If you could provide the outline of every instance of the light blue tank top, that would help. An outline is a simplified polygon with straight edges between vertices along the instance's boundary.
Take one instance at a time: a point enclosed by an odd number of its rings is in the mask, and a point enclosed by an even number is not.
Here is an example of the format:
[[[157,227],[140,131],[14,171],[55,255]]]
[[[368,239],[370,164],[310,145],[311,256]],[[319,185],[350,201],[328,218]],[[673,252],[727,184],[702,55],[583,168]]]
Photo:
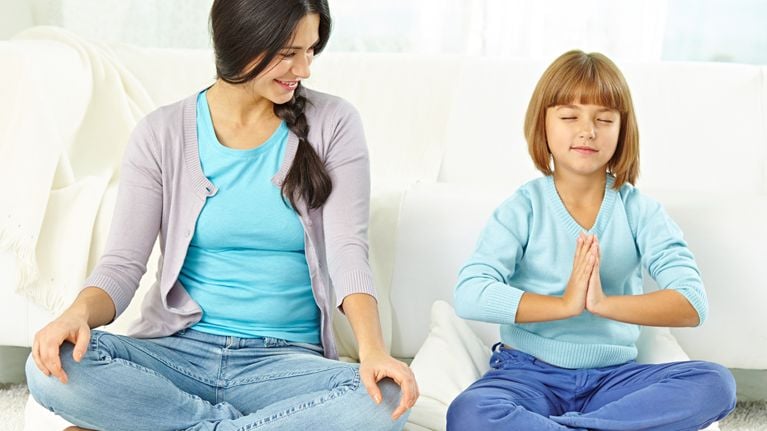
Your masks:
[[[266,142],[251,150],[237,150],[223,146],[215,135],[205,92],[200,92],[197,101],[197,129],[200,160],[204,174],[218,189],[216,194],[208,198],[199,216],[179,280],[203,311],[202,319],[192,329],[219,335],[243,337],[274,337],[297,342],[320,344],[320,312],[314,299],[304,245],[304,229],[298,216],[284,200],[280,188],[271,183],[283,160],[287,144],[288,128],[283,121]]]

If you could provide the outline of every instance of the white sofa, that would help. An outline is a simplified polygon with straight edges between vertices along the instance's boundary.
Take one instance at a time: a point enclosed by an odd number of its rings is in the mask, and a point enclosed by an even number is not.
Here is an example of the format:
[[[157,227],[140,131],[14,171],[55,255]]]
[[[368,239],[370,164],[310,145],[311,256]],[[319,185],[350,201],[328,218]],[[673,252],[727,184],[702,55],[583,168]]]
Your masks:
[[[452,291],[458,268],[471,252],[477,236],[490,212],[523,182],[538,175],[529,160],[521,130],[524,112],[535,82],[547,64],[518,60],[415,55],[326,53],[317,58],[307,86],[347,98],[361,111],[370,148],[373,185],[370,234],[371,256],[386,339],[394,356],[411,359],[423,394],[411,417],[410,429],[443,429],[446,406],[459,391],[487,368],[488,346],[496,340],[498,329],[488,324],[464,323],[451,314]],[[711,308],[709,321],[699,329],[646,330],[640,341],[640,359],[652,362],[691,358],[715,361],[732,368],[767,369],[767,321],[762,310],[767,300],[767,152],[767,67],[702,63],[619,63],[632,89],[642,138],[642,174],[637,186],[661,201],[682,227],[703,273]],[[96,100],[106,73],[103,64],[109,64],[139,111],[175,101],[212,82],[214,71],[210,51],[142,49],[123,45],[104,46],[85,42],[55,29],[37,29],[9,42],[0,42],[0,63],[48,88],[62,72],[85,73],[91,77],[87,96]],[[0,251],[0,345],[29,346],[34,333],[77,294],[76,280],[95,262],[110,215],[116,177],[93,189],[93,176],[75,174],[64,182],[58,174],[53,182],[65,190],[97,190],[98,204],[82,231],[92,236],[83,265],[73,267],[71,279],[37,285],[46,290],[41,307],[15,292],[17,265],[12,251]],[[62,426],[32,402],[27,408],[27,430],[47,430]],[[348,324],[336,318],[336,330],[341,353],[354,358],[354,344]],[[97,140],[121,148],[128,136],[123,128],[101,128]],[[138,312],[138,298],[112,328],[120,333]],[[58,59],[55,70],[25,74],[53,59]],[[64,198],[54,204],[65,209],[79,201]],[[0,82],[0,90],[12,91],[13,83]],[[44,94],[51,99],[67,96],[53,91]],[[35,143],[19,141],[0,145],[30,145]],[[151,281],[149,275],[142,280],[142,292]],[[3,184],[15,183],[0,172]],[[19,112],[20,116],[35,116],[40,112]],[[67,233],[41,235],[42,240]],[[12,135],[0,127],[0,137]]]

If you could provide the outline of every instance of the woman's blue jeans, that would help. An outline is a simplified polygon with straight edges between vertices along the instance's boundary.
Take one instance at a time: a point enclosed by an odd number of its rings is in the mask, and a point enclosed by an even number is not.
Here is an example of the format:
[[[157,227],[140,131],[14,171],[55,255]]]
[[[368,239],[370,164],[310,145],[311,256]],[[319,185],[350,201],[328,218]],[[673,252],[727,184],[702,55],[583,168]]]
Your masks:
[[[448,410],[447,431],[480,430],[549,430],[554,431],[577,430],[622,431],[697,431],[724,417],[734,409],[736,401],[735,382],[730,372],[723,366],[709,362],[693,361],[648,365],[635,362],[595,369],[565,369],[548,364],[520,351],[502,348],[495,351],[490,361],[492,369],[455,399]]]
[[[40,404],[78,426],[98,430],[117,431],[161,430],[215,431],[277,430],[401,430],[407,415],[395,422],[389,417],[399,402],[400,388],[388,378],[378,383],[384,397],[380,405],[374,403],[361,382],[357,364],[349,364],[324,358],[318,346],[265,337],[250,339],[214,335],[185,329],[172,336],[154,339],[137,339],[93,330],[88,351],[79,364],[72,359],[73,344],[65,343],[61,349],[62,366],[70,378],[67,384],[41,373],[31,358],[27,362],[26,371],[30,393]]]

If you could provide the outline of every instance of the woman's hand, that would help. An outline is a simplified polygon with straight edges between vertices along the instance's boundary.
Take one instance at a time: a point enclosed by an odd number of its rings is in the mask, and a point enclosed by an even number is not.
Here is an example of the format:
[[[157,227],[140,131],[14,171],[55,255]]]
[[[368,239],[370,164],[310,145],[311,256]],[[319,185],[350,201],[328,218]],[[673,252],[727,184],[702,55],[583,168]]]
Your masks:
[[[36,333],[32,348],[32,357],[39,370],[47,376],[53,375],[66,385],[68,377],[61,365],[60,354],[60,347],[66,340],[75,345],[73,352],[73,359],[78,362],[82,359],[87,349],[91,334],[90,328],[86,317],[75,312],[69,310]]]
[[[405,363],[395,359],[385,352],[381,351],[376,353],[366,355],[366,358],[361,358],[360,367],[360,375],[362,382],[366,388],[368,393],[377,404],[381,403],[382,397],[381,392],[377,383],[386,377],[390,378],[399,385],[401,390],[400,403],[391,416],[393,420],[397,420],[409,409],[414,405],[419,395],[418,389],[413,372]]]

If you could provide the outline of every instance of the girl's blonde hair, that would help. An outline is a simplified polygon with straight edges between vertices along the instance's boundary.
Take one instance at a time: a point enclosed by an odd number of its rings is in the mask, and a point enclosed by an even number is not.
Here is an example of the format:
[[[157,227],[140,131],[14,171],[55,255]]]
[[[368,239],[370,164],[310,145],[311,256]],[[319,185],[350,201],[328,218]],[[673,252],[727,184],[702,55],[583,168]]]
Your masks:
[[[537,168],[545,175],[552,175],[551,154],[547,142],[545,125],[546,111],[550,107],[575,103],[600,105],[620,112],[620,130],[617,146],[614,154],[607,164],[607,171],[615,176],[614,189],[618,189],[626,182],[634,184],[639,173],[639,134],[632,100],[628,86],[621,72],[611,60],[599,53],[585,53],[579,50],[574,50],[565,53],[555,60],[545,71],[537,84],[530,101],[526,114],[524,128],[529,152]]]

